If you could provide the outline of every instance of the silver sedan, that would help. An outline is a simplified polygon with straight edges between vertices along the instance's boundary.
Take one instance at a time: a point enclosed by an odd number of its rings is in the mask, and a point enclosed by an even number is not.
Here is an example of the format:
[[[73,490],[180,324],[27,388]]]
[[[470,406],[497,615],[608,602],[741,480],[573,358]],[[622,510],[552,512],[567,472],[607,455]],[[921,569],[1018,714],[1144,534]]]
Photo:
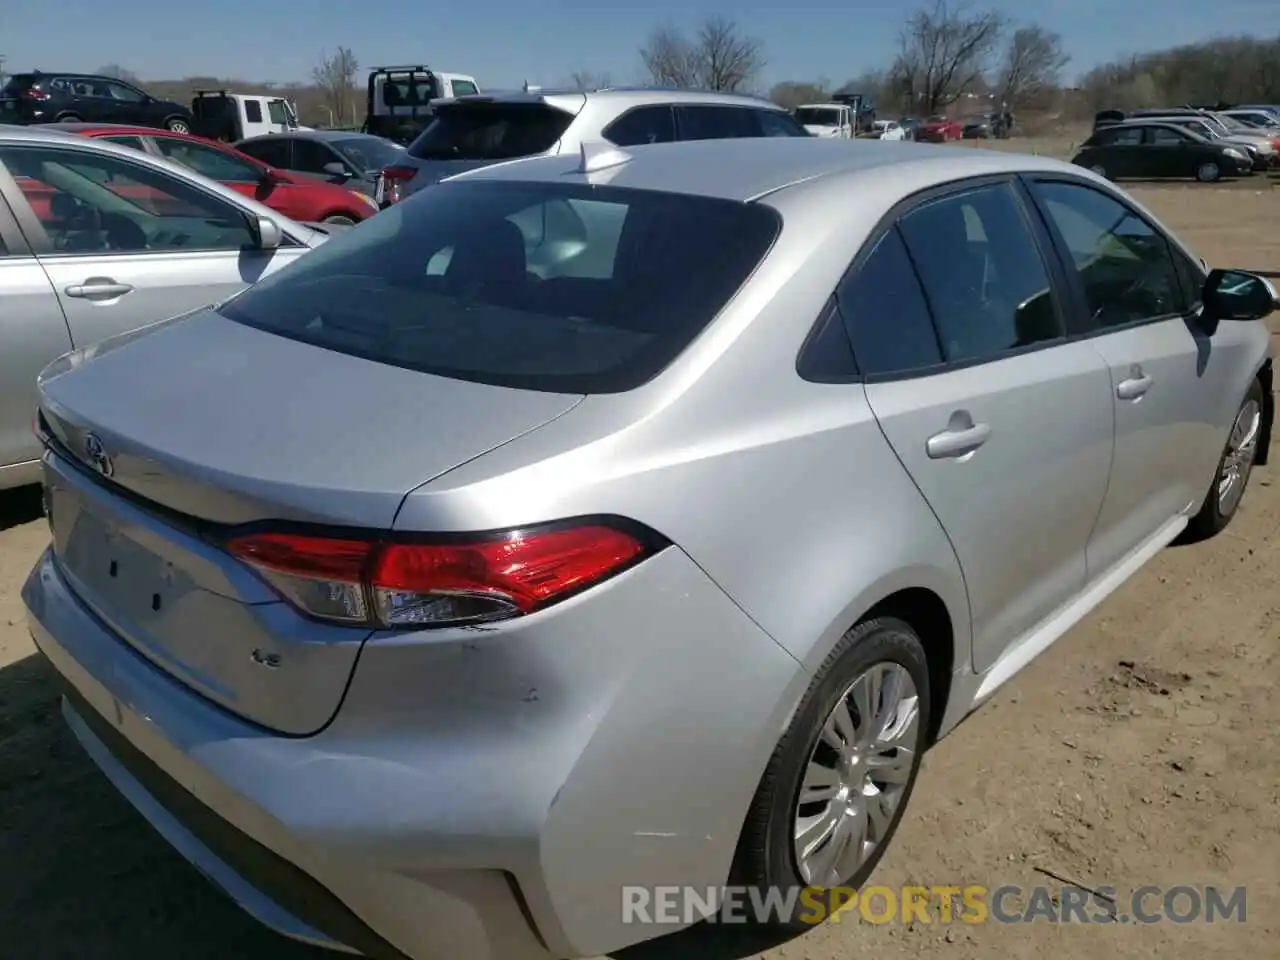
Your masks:
[[[223,299],[326,239],[326,232],[288,221],[278,213],[175,164],[121,146],[36,128],[0,126],[0,383],[0,490],[38,480],[40,447],[30,429],[36,402],[35,377],[53,358],[117,334]]]
[[[254,915],[289,936],[384,958],[543,959],[601,955],[692,922],[728,881],[794,904],[798,889],[856,886],[867,880],[901,820],[925,751],[1176,538],[1212,536],[1236,516],[1251,468],[1265,459],[1274,411],[1268,330],[1276,292],[1258,276],[1203,267],[1149,212],[1100,177],[1049,159],[896,143],[779,138],[615,147],[488,167],[425,189],[225,303],[48,369],[40,383],[52,542],[23,589],[31,632],[65,685],[65,717],[94,760],[164,836]]]

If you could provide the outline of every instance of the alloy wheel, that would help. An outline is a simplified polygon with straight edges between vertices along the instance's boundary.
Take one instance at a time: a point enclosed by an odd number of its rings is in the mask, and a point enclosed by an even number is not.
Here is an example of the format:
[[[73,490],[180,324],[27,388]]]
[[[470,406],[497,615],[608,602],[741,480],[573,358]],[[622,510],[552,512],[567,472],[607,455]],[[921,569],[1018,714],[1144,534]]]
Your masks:
[[[1250,471],[1255,459],[1261,424],[1261,407],[1257,401],[1251,398],[1243,405],[1232,427],[1218,480],[1217,491],[1219,513],[1223,516],[1229,516],[1237,508],[1244,491]]]
[[[794,820],[793,843],[797,870],[805,883],[824,888],[846,883],[887,838],[915,766],[920,717],[919,693],[909,672],[900,664],[885,661],[872,665],[848,686],[825,721],[801,779]]]

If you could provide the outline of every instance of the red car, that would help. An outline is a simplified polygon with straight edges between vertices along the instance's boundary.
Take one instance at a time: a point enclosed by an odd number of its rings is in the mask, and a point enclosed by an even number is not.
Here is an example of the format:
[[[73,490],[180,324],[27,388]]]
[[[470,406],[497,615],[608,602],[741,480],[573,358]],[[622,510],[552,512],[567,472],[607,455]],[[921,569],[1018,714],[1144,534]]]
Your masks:
[[[51,124],[46,127],[94,138],[101,138],[173,160],[204,176],[218,181],[298,222],[350,224],[366,219],[378,212],[378,205],[366,195],[338,185],[278,170],[228,146],[191,135],[152,128],[82,122]]]
[[[963,124],[943,116],[931,116],[917,128],[916,137],[918,141],[941,143],[951,140],[960,140],[963,136]]]

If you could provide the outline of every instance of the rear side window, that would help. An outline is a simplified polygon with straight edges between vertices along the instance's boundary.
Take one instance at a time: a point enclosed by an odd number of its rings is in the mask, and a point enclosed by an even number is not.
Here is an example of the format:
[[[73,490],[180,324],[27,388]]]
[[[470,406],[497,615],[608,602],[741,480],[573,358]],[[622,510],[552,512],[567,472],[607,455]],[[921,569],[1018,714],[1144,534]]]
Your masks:
[[[659,105],[636,108],[624,114],[603,130],[604,137],[616,145],[625,147],[645,144],[670,142],[676,139],[674,115],[670,105]]]
[[[1010,350],[1056,339],[1063,335],[1047,269],[1011,186],[1004,184],[980,187],[934,201],[907,214],[900,223],[903,237],[922,284],[936,324],[944,357],[950,363],[993,359]]]
[[[0,96],[15,96],[34,86],[36,81],[35,76],[30,74],[13,74],[0,90]]]
[[[634,389],[666,367],[716,316],[768,252],[781,226],[777,213],[762,205],[600,186],[462,180],[440,184],[338,236],[222,305],[219,312],[233,321],[366,359],[459,379],[548,392],[611,393]]]
[[[744,138],[755,138],[761,135],[760,126],[754,115],[755,111],[742,107],[703,105],[677,106],[680,140],[698,140]]]
[[[263,119],[261,104],[255,100],[248,100],[244,102],[246,119],[252,123],[260,123]]]
[[[760,128],[758,136],[769,137],[807,137],[811,135],[790,114],[779,110],[762,110],[753,111]]]
[[[837,292],[837,299],[849,330],[857,363],[864,374],[870,376],[899,374],[939,365],[944,361],[928,307],[912,263],[898,231],[893,228],[881,238],[872,252],[843,282]]]
[[[410,146],[408,154],[419,159],[458,160],[495,160],[512,159],[546,152],[559,140],[573,119],[573,114],[544,104],[466,103],[438,106],[434,119]]]

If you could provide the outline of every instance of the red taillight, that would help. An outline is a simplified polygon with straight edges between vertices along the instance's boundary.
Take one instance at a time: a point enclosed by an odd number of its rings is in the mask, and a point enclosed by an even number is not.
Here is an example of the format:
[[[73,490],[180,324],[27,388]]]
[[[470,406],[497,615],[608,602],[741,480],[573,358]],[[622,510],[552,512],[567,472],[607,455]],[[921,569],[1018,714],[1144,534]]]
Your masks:
[[[37,101],[48,101],[52,96],[47,92],[32,88],[27,88],[21,92],[20,97],[23,99]]]
[[[308,615],[330,620],[398,628],[451,625],[497,620],[530,613],[625,569],[651,552],[654,544],[614,526],[594,523],[575,526],[519,530],[502,535],[431,543],[402,543],[275,533],[252,534],[233,539],[226,546],[231,553],[252,566],[287,599]]]
[[[392,165],[384,168],[381,172],[383,184],[383,200],[388,204],[397,202],[402,198],[404,184],[413,179],[418,171],[412,167]]]

